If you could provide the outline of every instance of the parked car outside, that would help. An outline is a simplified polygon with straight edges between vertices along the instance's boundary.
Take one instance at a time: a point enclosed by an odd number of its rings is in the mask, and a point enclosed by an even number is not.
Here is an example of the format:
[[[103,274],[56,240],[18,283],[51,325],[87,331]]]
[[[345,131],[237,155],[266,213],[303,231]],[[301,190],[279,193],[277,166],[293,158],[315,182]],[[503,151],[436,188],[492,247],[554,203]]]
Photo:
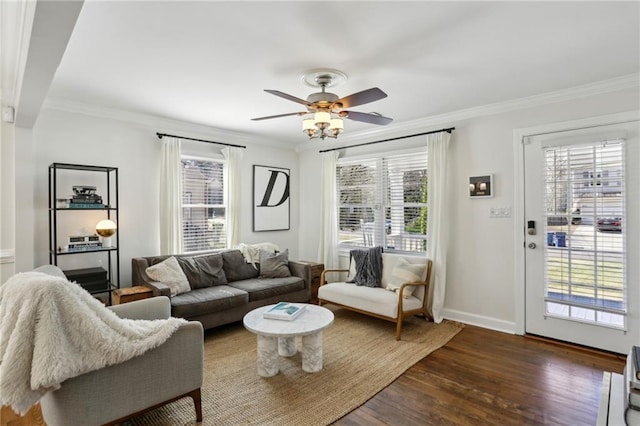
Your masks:
[[[622,217],[598,217],[596,221],[596,229],[601,232],[603,231],[622,232]]]

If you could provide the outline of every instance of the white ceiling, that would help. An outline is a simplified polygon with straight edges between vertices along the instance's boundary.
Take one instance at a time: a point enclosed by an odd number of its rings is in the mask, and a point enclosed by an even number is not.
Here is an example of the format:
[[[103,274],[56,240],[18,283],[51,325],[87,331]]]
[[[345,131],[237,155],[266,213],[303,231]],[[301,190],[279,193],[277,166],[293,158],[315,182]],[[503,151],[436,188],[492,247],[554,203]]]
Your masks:
[[[391,126],[474,107],[545,93],[640,72],[639,2],[385,2],[341,1],[251,2],[86,1],[48,93],[49,99],[154,115],[297,144],[305,141],[298,116],[251,122],[250,118],[305,110],[301,105],[266,93],[262,89],[276,89],[303,99],[315,91],[299,79],[305,70],[316,68],[335,68],[349,75],[346,83],[330,90],[341,97],[376,86],[388,93],[388,98],[354,108],[358,112],[376,112],[395,119]],[[346,120],[345,132],[356,134],[377,126]]]

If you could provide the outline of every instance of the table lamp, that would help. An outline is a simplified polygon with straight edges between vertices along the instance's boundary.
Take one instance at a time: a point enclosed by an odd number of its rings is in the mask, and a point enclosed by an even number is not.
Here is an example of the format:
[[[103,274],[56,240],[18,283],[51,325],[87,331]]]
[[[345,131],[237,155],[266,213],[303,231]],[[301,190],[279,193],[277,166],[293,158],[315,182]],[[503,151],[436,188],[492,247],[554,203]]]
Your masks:
[[[117,229],[117,225],[112,221],[107,219],[99,222],[96,226],[96,232],[99,236],[103,237],[102,239],[103,247],[111,247],[111,238],[115,233]]]

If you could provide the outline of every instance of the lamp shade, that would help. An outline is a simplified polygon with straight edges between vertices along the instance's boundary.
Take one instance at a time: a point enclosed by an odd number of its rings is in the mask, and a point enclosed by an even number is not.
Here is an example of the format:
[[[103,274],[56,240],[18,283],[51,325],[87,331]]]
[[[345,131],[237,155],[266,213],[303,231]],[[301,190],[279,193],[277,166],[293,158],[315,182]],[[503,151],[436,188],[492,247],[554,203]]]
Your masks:
[[[304,119],[303,122],[303,130],[305,131],[310,130],[315,131],[315,122],[313,118],[308,118],[310,119]]]
[[[332,118],[330,122],[330,128],[336,130],[343,130],[344,128],[343,120],[340,118]]]
[[[315,113],[314,117],[316,124],[316,125],[321,124],[329,124],[330,120],[331,120],[331,116],[329,112],[320,111]]]
[[[107,219],[99,222],[96,226],[96,233],[103,237],[110,237],[114,235],[117,229],[117,225],[112,221]]]

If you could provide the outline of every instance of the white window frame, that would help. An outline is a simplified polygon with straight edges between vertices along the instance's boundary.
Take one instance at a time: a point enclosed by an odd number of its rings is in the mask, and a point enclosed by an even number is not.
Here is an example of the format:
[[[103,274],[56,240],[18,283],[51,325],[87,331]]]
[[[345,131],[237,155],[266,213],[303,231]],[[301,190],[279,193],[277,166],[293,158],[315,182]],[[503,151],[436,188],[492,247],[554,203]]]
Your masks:
[[[403,201],[400,205],[391,201],[387,205],[387,182],[390,178],[390,172],[385,169],[387,161],[403,155],[423,156],[425,171],[427,166],[427,147],[422,148],[391,152],[373,153],[369,155],[350,156],[338,159],[337,167],[360,162],[375,162],[376,168],[376,196],[374,202],[361,205],[374,209],[374,225],[369,229],[373,232],[371,237],[366,236],[365,229],[360,229],[354,232],[355,239],[350,242],[340,242],[347,232],[340,230],[340,223],[338,225],[338,249],[343,253],[355,248],[378,246],[383,246],[386,252],[421,254],[427,252],[423,242],[428,240],[425,233],[423,238],[414,236],[423,234],[413,234],[414,238],[400,238],[390,236],[399,231],[403,233],[405,225],[395,220],[393,211],[399,207],[403,209],[409,207],[426,208],[428,203],[412,203]],[[340,210],[351,205],[340,203],[340,182],[337,180],[337,218],[340,222]],[[391,224],[387,223],[387,209],[391,209]],[[404,221],[404,212],[400,211],[400,220]],[[423,249],[415,250],[416,244],[420,244]],[[398,241],[402,241],[400,247]]]
[[[184,154],[181,157],[181,165],[186,160],[192,160],[222,164],[223,168],[223,172],[221,176],[223,181],[221,191],[223,195],[223,204],[192,203],[184,202],[185,196],[187,194],[190,201],[192,195],[188,188],[185,188],[183,184],[180,206],[183,212],[183,216],[181,230],[182,234],[182,253],[187,254],[194,254],[219,250],[226,249],[226,231],[228,228],[228,202],[225,187],[227,183],[226,168],[226,162],[224,158],[215,156],[199,156]],[[187,237],[184,233],[186,222],[192,219],[191,208],[218,209],[224,209],[225,213],[223,225],[224,230],[219,240],[224,242],[224,246],[198,250],[187,250]]]

